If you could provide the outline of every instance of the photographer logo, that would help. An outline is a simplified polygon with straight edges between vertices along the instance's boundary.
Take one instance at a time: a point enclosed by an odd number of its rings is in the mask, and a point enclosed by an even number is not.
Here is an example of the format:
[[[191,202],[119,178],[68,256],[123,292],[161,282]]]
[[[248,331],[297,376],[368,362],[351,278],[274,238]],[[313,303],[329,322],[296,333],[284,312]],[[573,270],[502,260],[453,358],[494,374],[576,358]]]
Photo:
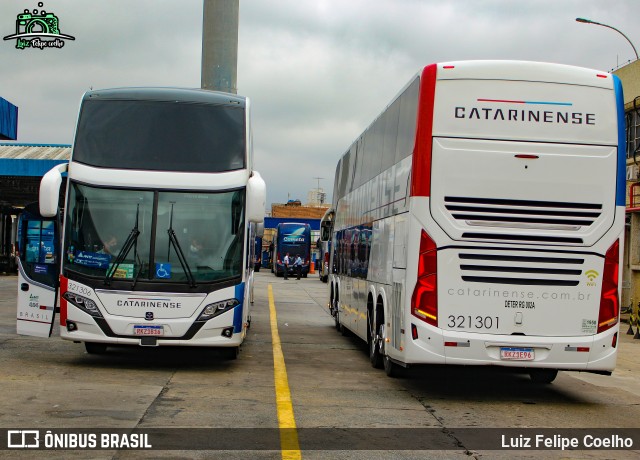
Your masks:
[[[59,26],[59,19],[55,14],[42,10],[33,9],[32,12],[25,8],[24,12],[17,15],[16,24],[16,33],[4,37],[4,41],[16,39],[16,49],[35,48],[41,49],[50,48],[61,48],[65,45],[65,40],[75,40],[75,37],[61,33]],[[42,8],[43,3],[39,2],[38,7]]]
[[[39,430],[8,430],[7,433],[8,438],[7,441],[7,448],[34,448],[36,449],[40,447],[40,434]]]

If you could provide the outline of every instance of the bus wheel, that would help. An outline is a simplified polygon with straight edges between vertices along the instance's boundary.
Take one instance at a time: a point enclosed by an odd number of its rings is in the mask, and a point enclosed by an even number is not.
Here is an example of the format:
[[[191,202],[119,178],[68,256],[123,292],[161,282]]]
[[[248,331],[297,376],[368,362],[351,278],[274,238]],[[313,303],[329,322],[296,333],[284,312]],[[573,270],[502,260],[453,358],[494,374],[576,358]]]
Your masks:
[[[549,369],[541,368],[539,369],[530,369],[529,374],[532,382],[540,384],[549,384],[553,382],[557,376],[559,370],[555,369]]]
[[[403,375],[404,368],[401,366],[393,362],[385,352],[383,359],[383,365],[386,375],[393,378],[400,377]]]
[[[351,331],[341,323],[339,321],[338,323],[338,329],[342,336],[349,337],[352,335]]]
[[[367,314],[368,332],[367,336],[369,348],[369,356],[372,367],[379,369],[382,368],[383,364],[382,354],[379,352],[382,344],[382,338],[384,329],[384,325],[380,324],[377,329],[374,324],[374,320],[371,314]]]
[[[384,337],[384,330],[382,330],[381,339],[380,353],[382,356],[382,361],[386,376],[394,378],[399,377],[403,375],[404,368],[401,366],[393,362],[386,352],[386,348],[383,337]]]
[[[86,342],[85,343],[85,348],[88,354],[103,354],[105,353],[107,349],[107,345],[102,343]]]
[[[331,302],[330,308],[331,312],[331,314],[334,318],[335,326],[336,330],[340,331],[339,312],[338,306],[338,302],[337,298],[333,298],[333,291],[331,297],[330,303]],[[333,285],[332,288],[333,290]]]

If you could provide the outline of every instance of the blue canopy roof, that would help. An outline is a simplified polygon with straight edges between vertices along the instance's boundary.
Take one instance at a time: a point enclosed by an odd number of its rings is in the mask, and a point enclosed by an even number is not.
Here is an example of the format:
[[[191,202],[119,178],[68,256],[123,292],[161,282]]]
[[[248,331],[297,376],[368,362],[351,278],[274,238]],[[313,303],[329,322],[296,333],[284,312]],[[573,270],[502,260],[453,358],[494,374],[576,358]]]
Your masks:
[[[7,140],[13,140],[17,139],[18,113],[18,107],[12,104],[6,100],[0,97],[0,139]]]

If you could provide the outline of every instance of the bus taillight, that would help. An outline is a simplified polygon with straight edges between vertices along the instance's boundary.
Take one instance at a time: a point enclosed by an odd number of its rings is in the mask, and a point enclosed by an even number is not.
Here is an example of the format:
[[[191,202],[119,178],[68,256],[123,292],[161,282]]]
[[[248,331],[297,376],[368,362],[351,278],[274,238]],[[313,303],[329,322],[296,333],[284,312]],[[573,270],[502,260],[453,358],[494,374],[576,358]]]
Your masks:
[[[411,307],[411,311],[414,316],[434,326],[437,326],[437,248],[435,243],[423,229],[421,235],[418,265],[418,279],[412,296]]]
[[[605,257],[604,271],[603,275],[601,296],[599,313],[597,333],[603,332],[614,326],[618,322],[619,306],[618,284],[619,262],[619,240],[616,240],[614,244],[607,250]]]

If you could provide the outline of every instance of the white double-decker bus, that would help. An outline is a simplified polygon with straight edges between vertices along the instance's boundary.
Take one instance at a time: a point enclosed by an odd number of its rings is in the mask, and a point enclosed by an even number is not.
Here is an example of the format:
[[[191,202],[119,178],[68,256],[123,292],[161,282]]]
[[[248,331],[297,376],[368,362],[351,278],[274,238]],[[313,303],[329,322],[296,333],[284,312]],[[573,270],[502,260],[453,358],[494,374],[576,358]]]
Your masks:
[[[351,331],[369,343],[371,363],[392,375],[402,367],[426,363],[526,367],[534,381],[549,383],[560,369],[610,374],[616,362],[625,197],[625,145],[622,88],[616,76],[595,70],[547,63],[496,61],[469,61],[427,65],[349,148],[337,164],[334,189],[330,305],[338,328]]]
[[[157,88],[127,88],[86,92],[82,100],[70,162],[49,171],[41,181],[39,206],[28,207],[20,222],[19,300],[17,322],[18,334],[50,336],[59,294],[60,334],[63,339],[84,343],[89,354],[104,352],[109,344],[154,346],[173,345],[224,347],[230,357],[236,357],[250,321],[249,306],[253,280],[252,257],[254,236],[263,223],[266,186],[253,164],[249,99],[237,95],[200,90]],[[57,218],[60,188],[65,171],[67,187],[63,218]]]

